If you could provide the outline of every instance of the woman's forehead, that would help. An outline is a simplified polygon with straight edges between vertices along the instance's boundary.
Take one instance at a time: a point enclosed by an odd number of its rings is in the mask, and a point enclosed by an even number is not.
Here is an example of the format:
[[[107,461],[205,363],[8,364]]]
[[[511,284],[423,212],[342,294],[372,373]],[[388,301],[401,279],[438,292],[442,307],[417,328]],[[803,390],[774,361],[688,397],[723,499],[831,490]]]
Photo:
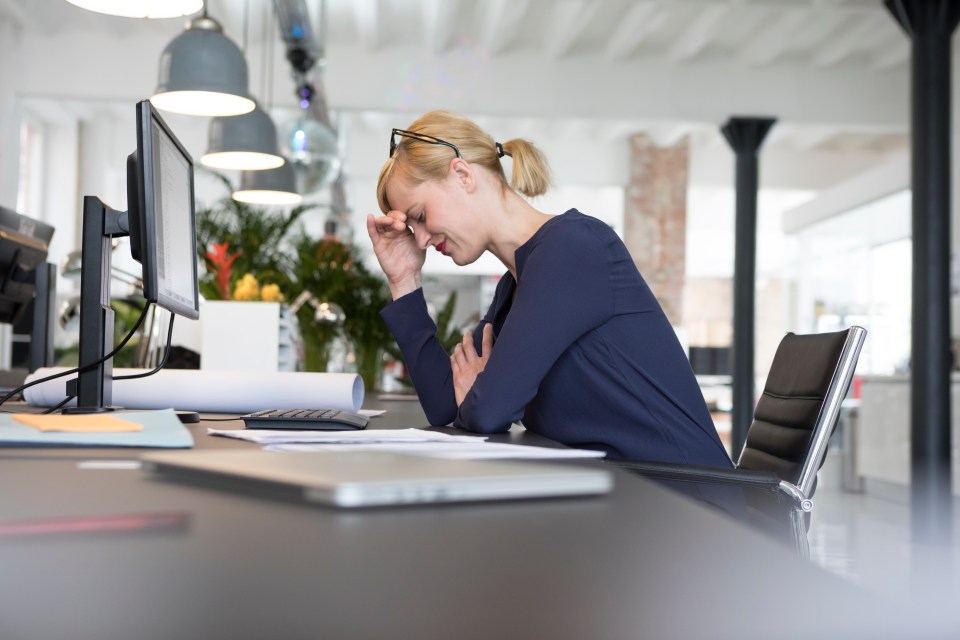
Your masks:
[[[392,208],[398,210],[405,210],[410,206],[418,201],[423,199],[429,189],[429,182],[413,184],[396,176],[388,182],[386,186],[386,192],[388,201]]]

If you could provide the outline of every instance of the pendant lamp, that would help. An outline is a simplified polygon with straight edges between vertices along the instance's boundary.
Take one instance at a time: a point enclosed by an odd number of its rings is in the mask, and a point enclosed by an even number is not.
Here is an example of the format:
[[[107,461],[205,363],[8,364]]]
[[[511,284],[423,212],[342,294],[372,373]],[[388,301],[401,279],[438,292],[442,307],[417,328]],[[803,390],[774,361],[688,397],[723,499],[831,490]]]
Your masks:
[[[167,45],[160,57],[158,86],[150,101],[159,109],[188,115],[221,116],[239,115],[252,111],[256,105],[249,96],[247,63],[239,47],[223,34],[222,26],[215,20],[205,15],[187,22],[186,30]]]
[[[137,18],[169,18],[186,16],[200,11],[203,7],[203,0],[67,0],[68,2],[81,8],[100,13],[124,17]]]
[[[296,178],[292,167],[288,162],[277,168],[258,171],[242,171],[239,189],[232,194],[234,200],[250,204],[290,206],[302,203],[303,197],[296,191]]]
[[[252,112],[236,116],[216,117],[211,121],[208,132],[208,149],[206,154],[201,157],[201,163],[206,166],[221,169],[248,170],[263,170],[277,168],[284,164],[284,159],[279,153],[276,128],[269,114],[257,105]]]

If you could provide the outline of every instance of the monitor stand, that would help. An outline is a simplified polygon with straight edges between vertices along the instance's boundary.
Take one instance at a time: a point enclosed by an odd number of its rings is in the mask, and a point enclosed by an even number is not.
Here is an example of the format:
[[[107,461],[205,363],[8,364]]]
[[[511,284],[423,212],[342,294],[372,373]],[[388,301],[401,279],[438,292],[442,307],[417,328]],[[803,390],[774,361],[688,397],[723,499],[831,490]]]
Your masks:
[[[114,410],[112,406],[112,358],[103,358],[113,350],[114,334],[114,313],[110,305],[112,239],[129,235],[128,214],[110,208],[97,197],[85,196],[83,202],[79,364],[78,378],[67,381],[67,396],[74,395],[78,398],[76,407],[65,409],[65,413],[96,413]]]

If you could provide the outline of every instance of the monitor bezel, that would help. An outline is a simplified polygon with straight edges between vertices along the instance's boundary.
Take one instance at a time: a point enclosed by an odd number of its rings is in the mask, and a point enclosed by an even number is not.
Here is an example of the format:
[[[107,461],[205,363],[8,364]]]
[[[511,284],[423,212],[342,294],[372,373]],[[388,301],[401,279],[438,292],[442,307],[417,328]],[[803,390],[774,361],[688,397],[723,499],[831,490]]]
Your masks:
[[[144,297],[147,301],[177,314],[194,320],[199,318],[199,305],[198,268],[196,259],[191,260],[194,306],[189,306],[160,292],[158,278],[156,200],[153,185],[154,155],[154,143],[152,135],[152,123],[156,123],[174,144],[189,166],[190,221],[192,256],[196,256],[196,217],[194,163],[192,157],[148,99],[137,103],[137,212],[132,212],[137,220],[130,220],[131,244],[139,244]]]

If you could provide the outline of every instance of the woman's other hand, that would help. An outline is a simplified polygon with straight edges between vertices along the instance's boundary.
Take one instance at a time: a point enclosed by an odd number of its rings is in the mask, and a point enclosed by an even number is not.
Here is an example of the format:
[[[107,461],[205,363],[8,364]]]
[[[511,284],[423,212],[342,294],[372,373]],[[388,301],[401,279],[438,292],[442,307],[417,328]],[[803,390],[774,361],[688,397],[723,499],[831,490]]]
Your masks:
[[[479,373],[483,371],[488,360],[493,347],[493,327],[491,323],[486,323],[483,328],[482,343],[482,356],[476,352],[472,332],[466,332],[461,343],[456,346],[451,357],[451,362],[456,402],[457,406],[460,406],[473,385]]]
[[[413,291],[420,287],[421,272],[425,259],[425,251],[418,247],[412,231],[407,227],[407,215],[401,211],[391,211],[380,218],[369,213],[367,217],[367,229],[378,261],[386,276],[392,297],[396,299]]]

